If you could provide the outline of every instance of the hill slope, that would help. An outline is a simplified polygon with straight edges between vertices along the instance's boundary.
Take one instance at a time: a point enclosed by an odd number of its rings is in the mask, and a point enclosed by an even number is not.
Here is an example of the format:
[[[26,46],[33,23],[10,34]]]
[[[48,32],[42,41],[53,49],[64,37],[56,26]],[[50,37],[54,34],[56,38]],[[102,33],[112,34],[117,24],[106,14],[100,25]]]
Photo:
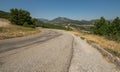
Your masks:
[[[0,18],[4,18],[8,19],[9,15],[9,12],[7,12],[0,10]]]
[[[59,17],[54,19],[50,21],[49,22],[49,23],[62,24],[68,24],[68,23],[70,24],[74,24],[85,25],[83,24],[87,25],[92,24],[92,23],[93,22],[84,20],[80,21],[78,20],[74,20],[64,17]]]

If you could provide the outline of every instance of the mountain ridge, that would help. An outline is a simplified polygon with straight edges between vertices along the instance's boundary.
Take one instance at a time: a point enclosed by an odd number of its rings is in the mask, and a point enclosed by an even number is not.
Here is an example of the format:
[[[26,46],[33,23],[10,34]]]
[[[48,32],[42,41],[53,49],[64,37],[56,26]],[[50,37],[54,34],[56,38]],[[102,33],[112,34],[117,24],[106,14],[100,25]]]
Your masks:
[[[92,22],[90,21],[84,20],[78,21],[80,20],[75,20],[64,17],[58,17],[50,21],[49,22],[49,23],[62,24],[67,24],[65,23],[69,24],[67,23],[72,24],[81,24],[79,25],[84,24],[92,24]]]
[[[98,19],[86,20],[76,20],[65,17],[58,17],[56,18],[55,18],[51,20],[43,18],[36,18],[39,20],[43,22],[52,23],[62,23],[69,22],[67,23],[74,22],[79,22],[77,23],[81,22],[86,23],[84,22],[89,22],[93,24],[95,22],[100,20]],[[110,22],[114,20],[111,19],[106,21],[110,21]]]

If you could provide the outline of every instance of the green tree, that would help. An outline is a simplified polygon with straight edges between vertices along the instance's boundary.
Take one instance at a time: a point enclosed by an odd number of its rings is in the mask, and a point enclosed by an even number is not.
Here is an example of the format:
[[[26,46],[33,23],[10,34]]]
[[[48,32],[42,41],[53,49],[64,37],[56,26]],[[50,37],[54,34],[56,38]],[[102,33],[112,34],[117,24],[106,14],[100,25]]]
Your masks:
[[[109,24],[109,29],[110,33],[109,34],[109,38],[113,40],[120,41],[120,36],[119,38],[120,34],[120,21],[119,17],[117,17],[112,21],[114,22],[111,22],[110,26]]]
[[[10,21],[15,24],[18,24],[18,9],[14,8],[16,9],[11,9],[10,12]]]
[[[93,29],[92,27],[92,32],[99,35],[102,35],[112,40],[119,41],[120,41],[120,18],[118,17],[115,18],[112,22],[108,21],[106,21],[102,16],[101,19],[97,22],[95,23]]]
[[[107,23],[104,17],[101,17],[99,21],[95,22],[94,27],[92,28],[94,33],[97,34],[101,35],[105,35],[107,30]]]
[[[33,24],[37,27],[44,27],[44,25],[44,24],[46,24],[41,21],[35,18],[32,19]]]
[[[112,28],[114,32],[113,33],[115,34],[120,32],[120,21],[119,17],[117,17],[113,20],[112,24]]]
[[[32,19],[32,17],[31,17],[29,12],[25,10],[19,9],[18,9],[14,8],[16,9],[11,9],[10,12],[10,21],[15,24],[19,25],[23,25],[26,21],[28,25],[32,25],[33,24]]]

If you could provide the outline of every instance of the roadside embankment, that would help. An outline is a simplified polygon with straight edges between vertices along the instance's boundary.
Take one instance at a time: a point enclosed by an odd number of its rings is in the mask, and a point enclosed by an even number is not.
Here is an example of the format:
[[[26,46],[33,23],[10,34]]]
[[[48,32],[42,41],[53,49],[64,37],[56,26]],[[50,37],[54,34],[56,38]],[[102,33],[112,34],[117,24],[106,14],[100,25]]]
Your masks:
[[[9,21],[4,19],[0,19],[0,40],[12,38],[19,37],[21,37],[30,35],[35,34],[40,32],[40,30],[32,28],[24,27],[22,26],[12,25]]]
[[[101,36],[96,35],[92,34],[89,34],[81,32],[71,32],[74,34],[78,36],[82,39],[84,39],[91,45],[103,54],[103,56],[107,57],[108,60],[114,63],[118,66],[120,67],[120,59],[119,61],[120,55],[120,43],[113,41],[107,39]]]

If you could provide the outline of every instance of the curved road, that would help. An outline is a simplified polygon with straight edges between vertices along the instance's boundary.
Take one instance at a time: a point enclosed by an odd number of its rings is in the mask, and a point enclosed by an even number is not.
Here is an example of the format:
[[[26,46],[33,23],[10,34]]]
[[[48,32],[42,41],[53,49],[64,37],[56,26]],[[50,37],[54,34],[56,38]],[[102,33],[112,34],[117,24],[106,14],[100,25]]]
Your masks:
[[[1,40],[0,43],[0,72],[119,72],[115,65],[106,61],[99,52],[90,46],[84,41],[80,39],[80,38],[69,33],[64,31],[53,30],[49,30],[45,29],[42,33],[35,35],[26,37],[10,39],[6,40]]]

